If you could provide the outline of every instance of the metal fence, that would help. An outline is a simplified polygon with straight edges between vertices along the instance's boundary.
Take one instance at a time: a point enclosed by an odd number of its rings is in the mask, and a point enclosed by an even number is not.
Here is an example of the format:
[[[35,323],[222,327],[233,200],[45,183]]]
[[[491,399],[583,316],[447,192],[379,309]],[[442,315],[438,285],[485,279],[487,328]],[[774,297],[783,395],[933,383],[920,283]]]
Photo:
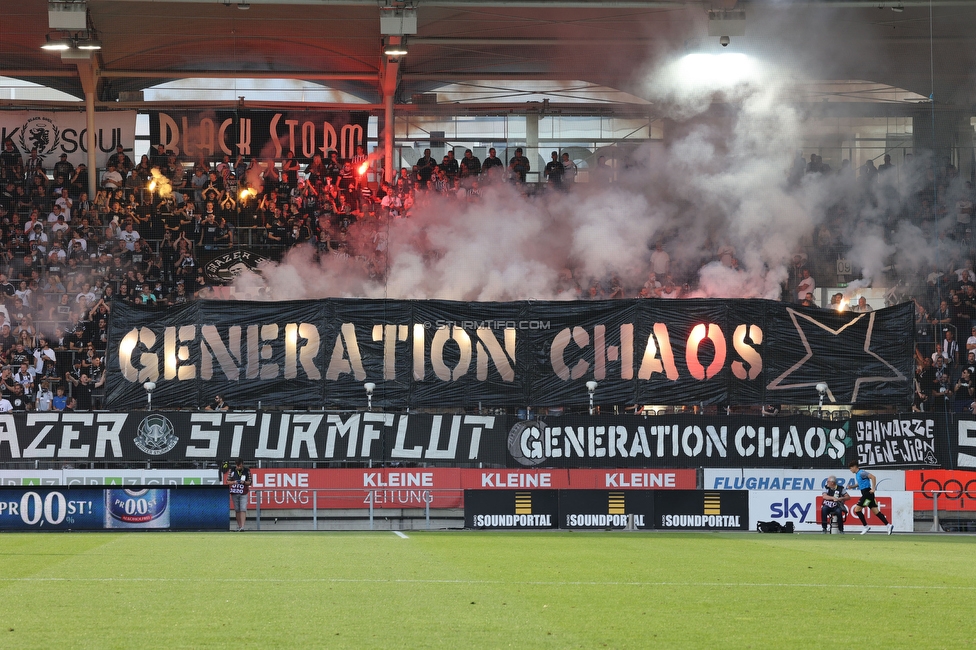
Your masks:
[[[420,522],[425,530],[463,527],[463,489],[443,489],[401,490],[412,493],[402,507],[388,507],[390,501],[382,500],[384,507],[379,507],[382,493],[391,491],[380,489],[331,488],[300,488],[301,497],[292,497],[294,508],[262,508],[262,503],[273,501],[276,495],[297,490],[252,488],[249,493],[256,495],[254,517],[254,531],[282,529],[291,530],[417,530]],[[461,507],[436,508],[433,517],[431,511],[435,498],[448,498],[457,502]],[[337,502],[348,502],[348,508],[336,507]]]

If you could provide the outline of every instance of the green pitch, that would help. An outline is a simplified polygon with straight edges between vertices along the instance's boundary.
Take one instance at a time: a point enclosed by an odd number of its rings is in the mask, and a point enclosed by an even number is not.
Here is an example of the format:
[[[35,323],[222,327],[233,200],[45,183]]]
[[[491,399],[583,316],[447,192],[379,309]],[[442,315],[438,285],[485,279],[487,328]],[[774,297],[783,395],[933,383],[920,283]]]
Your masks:
[[[408,533],[406,539],[389,532],[368,533],[86,534],[0,534],[0,648],[292,647],[690,647],[797,647],[970,648],[976,646],[976,546],[972,537],[615,533]]]

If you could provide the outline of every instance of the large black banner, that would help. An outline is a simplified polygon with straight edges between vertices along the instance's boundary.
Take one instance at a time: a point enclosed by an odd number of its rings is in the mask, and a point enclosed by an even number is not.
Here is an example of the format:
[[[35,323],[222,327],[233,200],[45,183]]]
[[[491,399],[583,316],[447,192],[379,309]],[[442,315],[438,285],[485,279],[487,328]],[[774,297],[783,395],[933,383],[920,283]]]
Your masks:
[[[910,414],[859,418],[841,422],[804,417],[765,418],[753,416],[568,416],[527,421],[504,415],[444,415],[368,412],[349,413],[254,411],[221,412],[195,411],[135,411],[127,412],[0,414],[0,463],[47,462],[98,462],[115,463],[216,462],[233,458],[280,463],[313,461],[361,464],[394,463],[404,465],[533,468],[798,468],[843,470],[847,461],[857,458],[867,467],[955,468],[957,447],[947,442],[956,420],[932,420]],[[958,431],[971,441],[976,422],[959,419]],[[976,450],[959,445],[960,468]],[[929,449],[930,438],[938,441]]]
[[[505,416],[396,414],[369,412],[346,414],[325,413],[144,411],[125,413],[54,413],[0,414],[0,463],[13,461],[112,462],[222,461],[242,457],[251,461],[302,461],[313,460],[363,464],[387,462],[450,466],[483,464],[505,466],[505,441],[510,423]]]
[[[282,158],[285,152],[291,149],[299,160],[308,161],[316,152],[326,158],[329,150],[338,151],[340,159],[352,158],[356,145],[364,145],[369,114],[365,112],[333,112],[290,110],[244,110],[171,111],[150,111],[150,138],[153,143],[162,143],[168,151],[193,157],[230,155],[233,160],[238,154],[250,158]]]
[[[566,467],[623,468],[656,467],[771,467],[844,468],[848,450],[852,445],[851,423],[827,421],[809,417],[764,418],[753,416],[706,417],[691,415],[636,417],[568,416],[516,422],[509,431],[507,445],[510,467]]]
[[[910,406],[913,363],[913,312],[910,304],[863,314],[841,313],[759,300],[640,300],[567,302],[462,303],[442,301],[329,299],[316,301],[266,302],[200,301],[162,311],[119,303],[113,306],[108,353],[107,405],[118,410],[145,405],[144,382],[155,382],[154,404],[181,407],[205,404],[219,393],[234,407],[268,406],[362,408],[367,404],[366,384],[374,384],[372,404],[391,407],[586,406],[589,382],[597,382],[592,396],[597,404],[817,404],[822,383],[824,403]]]
[[[959,417],[955,423],[955,427],[949,429],[949,444],[952,451],[954,463],[945,467],[968,470],[976,469],[976,419],[969,417]]]

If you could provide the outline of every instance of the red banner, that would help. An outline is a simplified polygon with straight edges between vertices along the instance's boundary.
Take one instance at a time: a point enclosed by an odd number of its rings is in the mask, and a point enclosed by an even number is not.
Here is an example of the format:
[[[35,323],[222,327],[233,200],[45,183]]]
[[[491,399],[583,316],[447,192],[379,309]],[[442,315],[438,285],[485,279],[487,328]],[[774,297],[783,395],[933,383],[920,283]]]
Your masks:
[[[845,527],[852,528],[862,528],[859,518],[853,512],[854,506],[859,502],[856,496],[846,502],[847,512],[844,521]],[[878,505],[880,512],[885,515],[889,522],[894,521],[893,516],[892,499],[889,497],[876,497],[876,501]],[[881,527],[883,524],[880,519],[872,512],[870,508],[863,508],[863,514],[864,514],[869,526]],[[824,501],[822,497],[817,497],[815,502],[816,522],[822,525],[822,506]]]
[[[502,470],[447,468],[419,468],[403,469],[385,468],[381,469],[252,469],[253,484],[250,499],[251,508],[256,507],[260,498],[262,509],[355,509],[368,508],[371,501],[374,508],[423,508],[429,503],[430,508],[462,508],[464,489],[684,489],[697,489],[696,470],[607,470],[585,469]]]
[[[914,506],[916,512],[932,512],[933,508],[934,492],[943,492],[938,495],[938,511],[976,511],[976,471],[925,470],[907,471],[905,476],[906,490],[915,491]]]

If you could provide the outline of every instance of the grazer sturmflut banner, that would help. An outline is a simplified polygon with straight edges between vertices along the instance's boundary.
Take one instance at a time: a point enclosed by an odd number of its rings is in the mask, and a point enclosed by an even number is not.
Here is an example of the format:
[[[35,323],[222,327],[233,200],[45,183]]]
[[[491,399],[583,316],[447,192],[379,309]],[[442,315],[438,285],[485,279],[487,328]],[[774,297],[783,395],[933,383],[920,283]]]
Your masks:
[[[624,301],[473,303],[438,301],[328,299],[316,301],[264,302],[200,301],[162,311],[115,303],[110,326],[106,404],[112,408],[142,407],[145,403],[144,381],[155,382],[154,405],[184,407],[204,404],[220,393],[234,408],[268,406],[365,408],[365,383],[374,383],[373,405],[398,407],[515,406],[586,406],[588,399],[587,381],[597,381],[594,397],[596,404],[817,404],[817,383],[826,384],[825,403],[910,406],[913,363],[913,312],[910,304],[863,314],[840,313],[759,300],[632,300]]]
[[[238,154],[250,158],[281,158],[290,149],[298,159],[307,161],[318,153],[326,160],[329,149],[337,151],[340,159],[352,158],[356,145],[364,145],[369,114],[365,112],[333,112],[290,110],[213,110],[207,111],[150,111],[150,138],[153,143],[162,143],[167,150],[192,157],[203,155],[221,157],[228,154],[233,160]]]
[[[875,428],[904,428],[912,414],[858,418],[846,422],[824,421],[808,417],[765,418],[756,416],[568,416],[527,421],[504,415],[389,413],[377,412],[183,411],[134,411],[128,412],[0,413],[0,464],[32,462],[148,462],[220,461],[240,457],[253,461],[316,461],[360,464],[393,462],[405,465],[510,467],[515,469],[588,468],[608,470],[605,488],[619,489],[673,487],[648,469],[727,468],[803,468],[845,471],[845,462],[861,455],[854,433],[863,421]],[[956,451],[952,444],[935,445],[936,465],[926,456],[914,464],[899,458],[900,467],[954,467]],[[936,420],[932,434],[943,440],[955,422]],[[883,452],[861,463],[868,467],[885,467]],[[481,488],[505,486],[482,483]]]
[[[314,460],[357,463],[380,462],[419,463],[435,465],[483,464],[505,466],[505,439],[510,423],[506,416],[397,414],[370,412],[341,414],[318,412],[285,413],[279,412],[137,411],[126,413],[111,412],[37,413],[0,414],[0,462],[47,461],[75,462],[92,461],[221,461],[242,457],[250,461]]]

